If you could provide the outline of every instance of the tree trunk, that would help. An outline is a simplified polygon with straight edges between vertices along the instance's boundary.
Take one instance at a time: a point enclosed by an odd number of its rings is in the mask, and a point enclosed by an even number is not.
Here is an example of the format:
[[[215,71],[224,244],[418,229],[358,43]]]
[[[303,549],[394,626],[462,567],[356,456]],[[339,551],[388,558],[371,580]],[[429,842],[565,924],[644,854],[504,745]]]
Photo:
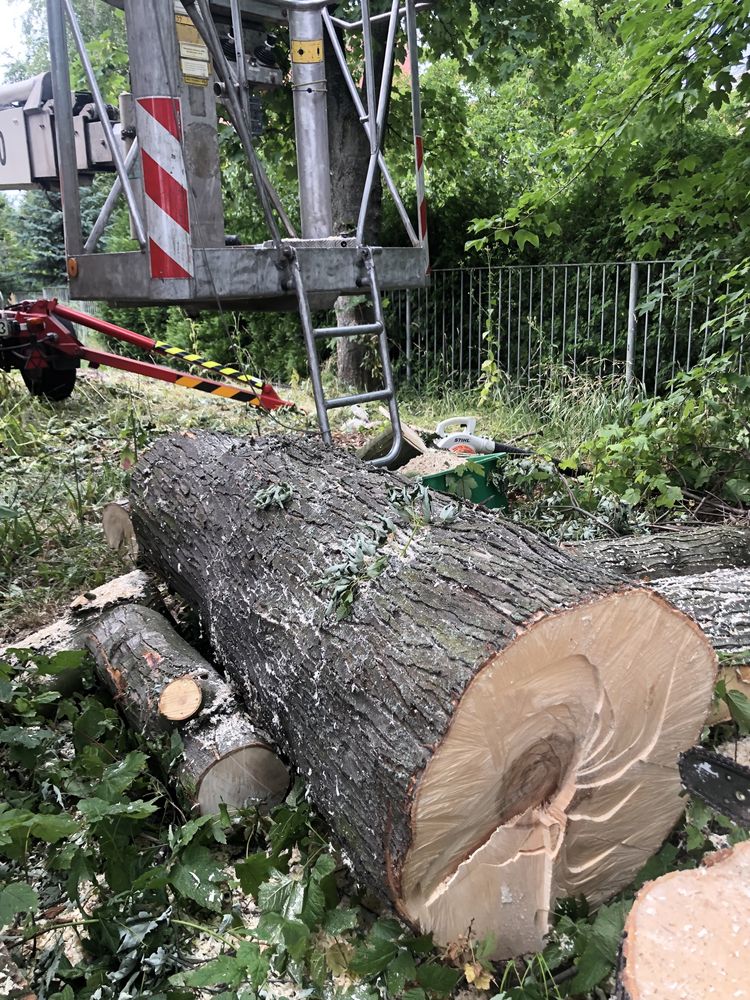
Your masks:
[[[626,576],[656,580],[669,577],[708,573],[718,569],[741,568],[750,567],[750,529],[729,525],[713,525],[708,527],[692,528],[671,532],[606,539],[566,544],[565,549],[592,560]]]
[[[750,662],[750,570],[722,569],[699,575],[683,576],[660,580],[653,585],[655,590],[699,624],[717,651],[725,656]]]
[[[99,678],[112,695],[129,725],[153,743],[178,725],[184,750],[175,778],[201,814],[218,812],[220,802],[233,807],[274,805],[281,801],[288,787],[288,772],[271,747],[269,737],[250,722],[229,686],[203,657],[190,647],[158,613],[136,604],[109,610],[91,626],[86,645],[94,657]]]
[[[124,604],[137,602],[141,604],[162,609],[162,599],[155,581],[146,573],[141,570],[134,570],[74,599],[63,618],[23,638],[10,643],[6,648],[29,649],[48,657],[60,651],[84,649],[86,635],[92,624],[107,609]]]
[[[684,576],[660,580],[654,584],[654,589],[699,624],[720,656],[720,677],[728,688],[750,697],[750,570],[720,569],[716,571],[694,576]],[[717,699],[707,720],[709,726],[724,722],[731,718],[727,704]]]
[[[369,143],[335,56],[329,44],[326,48],[326,68],[328,99],[328,122],[332,185],[332,202],[334,233],[349,234],[356,232],[362,194],[369,163]],[[360,390],[372,387],[373,377],[367,366],[369,338],[363,339],[337,339],[337,374],[341,382]],[[373,322],[374,316],[370,304],[347,297],[339,297],[334,305],[338,326],[348,326]],[[378,171],[366,220],[365,243],[379,245],[382,217],[382,182]],[[388,28],[378,23],[373,28],[375,43],[375,71],[378,78],[383,66],[383,42]],[[346,51],[346,38],[342,42]],[[366,107],[366,96],[362,97]]]
[[[276,743],[307,779],[312,799],[331,825],[358,877],[392,900],[403,917],[445,943],[467,933],[493,936],[498,957],[539,949],[556,899],[583,893],[596,905],[624,886],[662,841],[682,811],[676,755],[695,742],[710,704],[716,657],[697,627],[656,594],[564,553],[541,537],[479,509],[464,505],[455,524],[441,522],[441,497],[433,495],[429,524],[422,504],[395,511],[388,490],[405,491],[403,478],[370,469],[342,450],[326,450],[313,439],[275,437],[255,442],[206,433],[161,439],[147,454],[133,476],[131,510],[142,557],[161,572],[199,611],[216,656],[239,685]],[[257,509],[259,489],[284,481],[293,488],[286,506]]]
[[[735,1000],[748,995],[748,957],[750,953],[750,841],[707,856],[700,868],[669,873],[643,887],[637,897],[626,922],[615,1000],[648,1000],[671,997],[682,1000]]]

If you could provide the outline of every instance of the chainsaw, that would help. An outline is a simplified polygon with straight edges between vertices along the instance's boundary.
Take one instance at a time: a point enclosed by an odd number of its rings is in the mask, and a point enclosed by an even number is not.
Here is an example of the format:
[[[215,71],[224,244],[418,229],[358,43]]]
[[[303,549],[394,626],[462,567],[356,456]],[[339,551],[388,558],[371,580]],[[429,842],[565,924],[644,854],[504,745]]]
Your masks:
[[[743,828],[750,828],[750,768],[739,764],[729,758],[700,747],[694,747],[679,756],[679,769],[682,782],[688,792],[699,797],[715,810]]]

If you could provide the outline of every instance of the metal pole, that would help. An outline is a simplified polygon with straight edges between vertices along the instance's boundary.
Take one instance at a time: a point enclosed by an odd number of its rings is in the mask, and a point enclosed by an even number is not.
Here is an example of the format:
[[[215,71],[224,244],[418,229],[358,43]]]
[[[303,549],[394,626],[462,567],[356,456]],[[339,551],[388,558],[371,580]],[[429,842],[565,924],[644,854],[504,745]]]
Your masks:
[[[413,129],[415,152],[416,185],[418,220],[418,231],[420,239],[429,257],[427,229],[427,210],[424,177],[424,156],[420,89],[416,9],[414,0],[406,0],[406,17],[407,39],[410,67],[412,107]]]
[[[77,19],[70,0],[63,0],[65,8],[75,42],[94,101],[104,133],[111,151],[135,229],[137,239],[142,249],[146,248],[146,236],[137,201],[129,179],[120,142],[116,139],[108,114],[107,107],[102,97]]]
[[[374,86],[374,54],[372,50],[373,40],[370,21],[363,28],[363,43],[369,50],[369,59],[366,51],[365,59],[366,71],[369,64],[370,72],[367,83],[368,99],[368,119],[370,123],[369,135],[370,139],[370,158],[360,208],[357,230],[357,238],[360,243],[364,241],[365,226],[378,166],[378,160],[382,146],[385,118],[390,88],[391,69],[394,55],[395,39],[398,21],[399,0],[393,0],[377,105],[374,120],[371,115],[374,104],[374,92],[370,101],[370,88]],[[363,13],[365,8],[369,0],[363,0]]]
[[[370,136],[366,112],[358,91],[351,76],[347,62],[334,28],[335,20],[327,10],[323,10],[323,18],[332,47],[351,97],[369,140]],[[381,149],[378,154],[378,163],[387,186],[408,236],[413,246],[418,246],[420,241],[414,229],[401,197],[396,187]]]
[[[122,191],[122,183],[118,174],[115,179],[104,203],[87,239],[83,249],[84,254],[93,253],[106,228],[117,200]],[[137,139],[135,139],[130,148],[124,162],[126,172],[130,171],[136,160],[139,151]]]
[[[215,71],[224,84],[227,108],[247,158],[266,222],[276,247],[281,248],[281,236],[273,214],[250,132],[242,113],[242,109],[236,88],[236,80],[222,49],[220,40],[207,3],[202,0],[184,0],[184,5],[187,9],[194,24],[212,56]]]
[[[62,208],[66,257],[74,257],[81,253],[83,245],[81,227],[80,196],[70,87],[68,51],[62,0],[47,0],[48,33],[51,62],[51,77],[55,111],[55,129]]]
[[[412,377],[412,319],[411,296],[411,290],[407,288],[406,293],[406,362],[407,368],[406,373],[407,381],[410,385]]]
[[[323,22],[320,10],[299,12],[289,8],[289,23],[293,94],[302,236],[306,239],[325,238],[333,235],[330,159],[327,112],[327,88],[324,58]]]
[[[634,370],[637,326],[638,282],[638,263],[632,262],[630,268],[630,278],[628,312],[627,339],[625,370],[625,380],[628,387],[632,386],[634,378]]]

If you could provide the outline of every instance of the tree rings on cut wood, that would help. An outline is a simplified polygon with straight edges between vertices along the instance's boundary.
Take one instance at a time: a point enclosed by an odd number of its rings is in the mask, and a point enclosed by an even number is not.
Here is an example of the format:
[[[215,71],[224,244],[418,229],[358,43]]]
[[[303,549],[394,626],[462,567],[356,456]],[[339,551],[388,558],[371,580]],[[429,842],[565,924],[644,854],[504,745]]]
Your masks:
[[[273,738],[307,780],[311,799],[330,824],[360,880],[390,900],[404,918],[445,945],[468,933],[494,939],[494,956],[503,958],[541,950],[556,900],[582,894],[595,906],[626,886],[663,841],[683,811],[677,756],[697,741],[710,704],[716,668],[716,655],[696,625],[657,594],[584,560],[569,556],[543,538],[487,511],[464,504],[456,520],[440,521],[442,498],[432,494],[429,524],[422,505],[409,511],[403,478],[368,468],[340,449],[326,449],[317,440],[274,436],[258,441],[200,433],[159,440],[146,454],[134,473],[130,507],[142,557],[198,610],[215,654]],[[293,500],[283,508],[258,510],[252,501],[258,491],[280,481],[293,485]],[[336,598],[343,592],[351,599],[348,615],[337,615]]]
[[[183,755],[174,775],[185,793],[202,814],[217,812],[221,803],[234,807],[275,805],[283,799],[289,784],[288,770],[277,755],[268,736],[248,718],[246,711],[237,701],[231,688],[202,656],[189,646],[162,616],[144,606],[130,605],[114,609],[92,623],[86,643],[95,658],[98,676],[109,690],[128,723],[148,740],[155,742],[177,725],[183,742]]]
[[[626,922],[616,997],[620,1000],[744,1000],[750,996],[750,842],[742,842],[729,849],[708,855],[700,868],[673,872],[646,884],[639,892]]]
[[[168,720],[178,722],[185,721],[193,716],[200,709],[203,697],[201,688],[198,682],[189,676],[175,679],[165,686],[160,695],[158,707],[160,714]]]

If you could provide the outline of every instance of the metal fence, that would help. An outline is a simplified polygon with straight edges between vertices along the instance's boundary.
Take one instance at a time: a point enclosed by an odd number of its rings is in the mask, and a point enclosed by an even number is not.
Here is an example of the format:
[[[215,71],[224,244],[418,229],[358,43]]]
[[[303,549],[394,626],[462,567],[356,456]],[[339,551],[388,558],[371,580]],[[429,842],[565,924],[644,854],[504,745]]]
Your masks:
[[[503,372],[520,385],[542,383],[559,366],[601,377],[616,375],[630,382],[639,380],[648,392],[656,393],[679,369],[688,369],[710,355],[733,350],[739,372],[746,366],[743,325],[727,323],[728,297],[733,291],[736,317],[736,290],[725,276],[728,267],[719,263],[705,267],[693,262],[653,261],[491,267],[435,270],[427,289],[390,292],[388,305],[390,324],[399,349],[402,374],[411,384],[438,383],[458,388],[475,386],[489,369]]]

